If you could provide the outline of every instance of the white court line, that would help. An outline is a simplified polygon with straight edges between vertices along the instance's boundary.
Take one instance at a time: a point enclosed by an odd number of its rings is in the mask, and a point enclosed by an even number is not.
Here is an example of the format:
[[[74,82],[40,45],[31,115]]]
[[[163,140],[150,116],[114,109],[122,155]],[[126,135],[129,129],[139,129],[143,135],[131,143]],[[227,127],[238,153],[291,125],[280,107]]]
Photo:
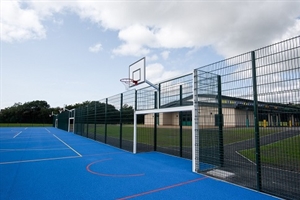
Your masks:
[[[55,135],[53,133],[54,138],[55,137],[69,148],[74,152],[81,157],[83,156],[80,154],[75,150],[63,141]]]
[[[46,128],[45,128],[47,132],[48,130],[48,133],[52,133]]]
[[[9,164],[23,163],[34,162],[46,161],[53,160],[59,160],[63,159],[78,158],[82,156],[70,156],[68,157],[62,157],[54,158],[38,159],[30,160],[16,161],[4,162],[0,163],[0,165]]]
[[[19,151],[48,151],[61,150],[65,150],[70,148],[52,148],[50,149],[0,149],[0,152],[4,152]]]
[[[15,138],[20,134],[23,132],[21,130],[20,132],[16,134],[13,138]]]
[[[243,155],[241,154],[237,151],[235,151],[236,153],[242,157],[247,160],[251,163],[255,165],[256,165],[256,163],[252,161]]]

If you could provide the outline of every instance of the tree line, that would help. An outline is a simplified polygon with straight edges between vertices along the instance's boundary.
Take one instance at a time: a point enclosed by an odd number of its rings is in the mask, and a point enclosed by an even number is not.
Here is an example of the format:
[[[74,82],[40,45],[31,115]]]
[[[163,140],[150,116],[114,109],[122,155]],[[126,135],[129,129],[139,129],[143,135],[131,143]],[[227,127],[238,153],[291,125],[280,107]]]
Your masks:
[[[16,103],[12,106],[1,110],[0,115],[0,123],[48,123],[52,123],[52,118],[48,115],[51,115],[52,111],[58,111],[59,108],[50,108],[50,106],[46,101],[42,101],[36,100],[38,101],[33,101],[24,103],[24,104],[20,103]]]
[[[74,106],[66,106],[66,110],[71,110],[76,107],[76,122],[79,123],[84,123],[91,124],[95,123],[100,124],[120,124],[118,123],[127,124],[132,124],[133,122],[134,114],[134,110],[132,106],[125,104],[121,108],[117,109],[114,105],[104,103],[97,101],[94,101],[90,102],[84,102],[80,105]],[[138,123],[143,123],[144,121],[144,116],[138,116],[137,119]]]
[[[23,103],[16,103],[12,106],[1,110],[0,115],[0,123],[34,123],[53,124],[53,114],[58,114],[64,111],[72,110],[76,108],[78,113],[83,121],[87,120],[92,122],[95,118],[94,116],[96,111],[96,123],[103,123],[105,119],[107,123],[119,123],[121,118],[122,123],[133,123],[133,108],[125,104],[121,109],[117,109],[111,104],[106,105],[103,103],[96,101],[86,101],[81,103],[77,103],[73,105],[67,105],[63,108],[59,107],[51,108],[49,104],[45,101],[38,100],[34,101]],[[144,119],[141,118],[139,121]]]

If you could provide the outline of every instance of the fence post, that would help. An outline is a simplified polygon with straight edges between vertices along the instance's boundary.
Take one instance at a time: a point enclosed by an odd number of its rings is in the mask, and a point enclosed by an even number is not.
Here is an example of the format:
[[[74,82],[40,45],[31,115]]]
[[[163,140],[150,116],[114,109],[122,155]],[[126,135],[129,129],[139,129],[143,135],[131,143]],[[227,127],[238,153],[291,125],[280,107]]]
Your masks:
[[[107,112],[108,98],[106,98],[105,107],[105,131],[104,129],[105,133],[103,134],[105,134],[105,138],[104,142],[107,143]]]
[[[181,110],[179,113],[179,118],[180,134],[180,157],[184,156],[183,155],[183,150],[182,152],[183,144],[183,121],[182,123],[183,115]],[[182,85],[180,85],[180,106],[182,106]]]
[[[254,116],[255,134],[255,140],[256,150],[255,154],[256,160],[256,165],[257,183],[257,190],[260,191],[261,191],[262,187],[261,172],[261,167],[260,148],[260,138],[259,127],[258,108],[257,89],[256,63],[255,58],[255,51],[252,51],[251,53],[252,67],[252,71],[253,89],[253,97],[254,103],[253,101],[254,111]]]
[[[88,137],[88,125],[89,123],[88,120],[89,122],[88,117],[88,107],[89,107],[87,103],[86,108],[86,137]]]
[[[222,105],[222,97],[221,80],[221,76],[219,75],[217,76],[218,90],[218,113],[219,137],[219,146],[220,162],[220,166],[224,167],[224,150],[223,133],[223,128],[224,122],[223,122]]]
[[[94,110],[95,110],[94,115],[94,140],[96,140],[96,122],[97,124],[96,119],[96,107],[97,109],[96,101],[93,103],[95,103]]]
[[[137,151],[137,117],[136,113],[137,109],[137,90],[135,90],[134,105],[134,125],[133,129],[134,127],[133,134],[133,153],[135,154]]]
[[[161,93],[161,84],[159,84],[158,89],[158,97],[159,95],[158,102],[158,108],[162,107],[161,106],[161,97],[160,99]]]
[[[154,151],[158,150],[157,149],[157,121],[158,113],[154,113]],[[156,90],[154,93],[154,107],[156,110],[157,106],[157,94],[158,94]]]
[[[83,117],[83,111],[82,113],[83,106],[82,106],[78,109],[80,109],[80,135],[83,136],[84,127],[83,129],[84,126],[83,123],[84,122]]]
[[[194,69],[193,76],[193,108],[194,106],[192,113],[192,127],[193,131],[192,132],[192,171],[194,172],[198,172],[198,170],[200,170],[199,147],[199,114],[200,116],[198,97],[198,70],[196,69]]]
[[[123,103],[123,93],[121,93],[120,98],[120,136],[119,141],[120,139],[119,143],[121,150],[122,148],[122,117]]]

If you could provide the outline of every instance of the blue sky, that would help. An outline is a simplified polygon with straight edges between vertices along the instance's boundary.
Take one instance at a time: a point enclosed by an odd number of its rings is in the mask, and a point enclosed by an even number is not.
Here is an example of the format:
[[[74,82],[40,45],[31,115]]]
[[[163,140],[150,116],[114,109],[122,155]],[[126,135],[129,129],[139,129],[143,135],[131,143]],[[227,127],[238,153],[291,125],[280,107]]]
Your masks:
[[[48,1],[9,1],[1,0],[1,88],[0,108],[9,107],[19,102],[23,103],[35,100],[45,100],[53,107],[75,104],[88,100],[99,100],[125,91],[124,87],[119,80],[128,76],[128,66],[142,57],[146,57],[147,73],[147,79],[154,83],[190,72],[195,68],[252,50],[285,39],[300,35],[300,6],[299,1],[167,1]]]

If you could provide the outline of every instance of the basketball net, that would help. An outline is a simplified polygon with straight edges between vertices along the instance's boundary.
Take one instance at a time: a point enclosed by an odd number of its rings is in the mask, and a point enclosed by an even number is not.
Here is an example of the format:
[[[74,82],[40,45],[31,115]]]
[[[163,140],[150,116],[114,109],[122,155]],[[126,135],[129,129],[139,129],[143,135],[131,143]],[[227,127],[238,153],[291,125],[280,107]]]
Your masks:
[[[123,78],[119,80],[121,81],[119,82],[123,82],[122,83],[125,87],[126,90],[129,90],[130,86],[133,85],[137,85],[138,83],[138,81],[136,81],[130,78]]]

